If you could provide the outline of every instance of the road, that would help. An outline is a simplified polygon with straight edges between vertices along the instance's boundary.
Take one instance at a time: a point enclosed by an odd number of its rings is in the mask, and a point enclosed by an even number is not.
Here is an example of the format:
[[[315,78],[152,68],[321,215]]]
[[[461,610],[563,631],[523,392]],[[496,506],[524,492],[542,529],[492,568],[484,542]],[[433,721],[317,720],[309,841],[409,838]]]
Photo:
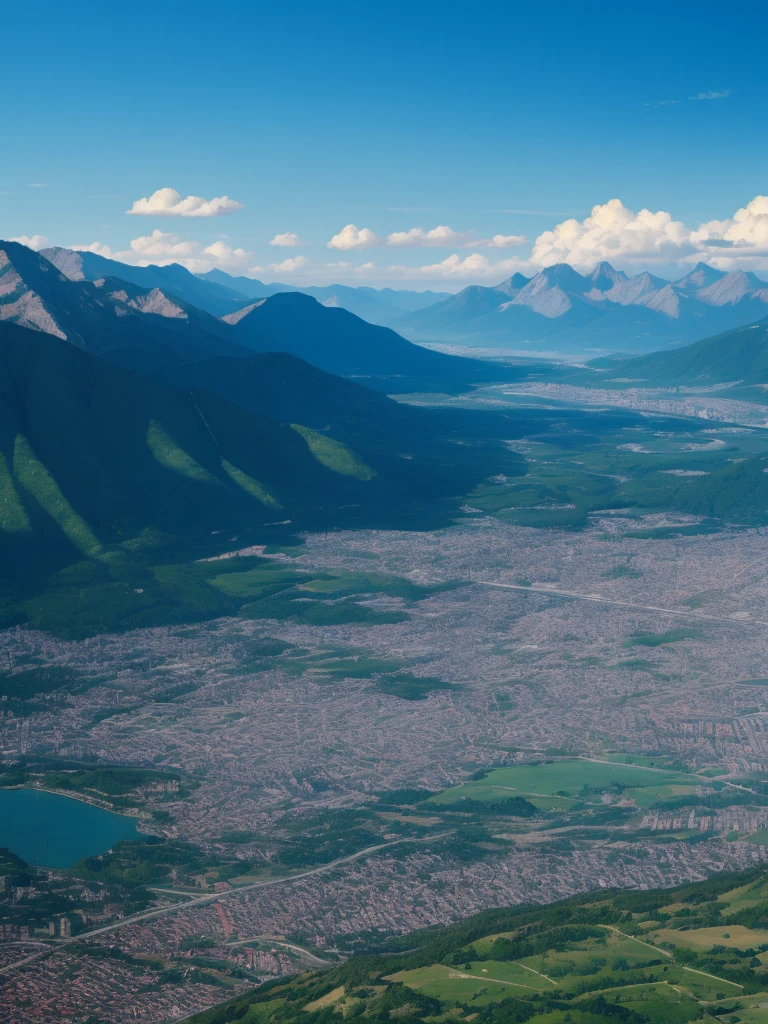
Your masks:
[[[297,953],[306,961],[313,966],[324,968],[325,967],[333,966],[333,962],[318,957],[304,948],[273,936],[267,935],[258,935],[245,939],[241,939],[227,944],[230,946],[242,946],[254,941],[263,942],[267,942],[287,948]]]
[[[589,594],[539,586],[501,583],[474,579],[473,583],[486,586],[579,600],[642,611],[647,611],[683,617],[693,621],[714,621],[737,625],[753,625],[768,626],[768,621],[759,620],[749,617],[734,617],[711,615],[685,610],[643,605],[617,599],[612,599],[596,594]]]
[[[130,925],[186,910],[190,908],[223,900],[250,890],[291,883],[323,872],[332,870],[342,865],[350,863],[370,854],[404,843],[425,843],[450,835],[451,831],[422,838],[412,838],[408,837],[368,847],[359,851],[323,865],[285,877],[268,879],[248,884],[222,892],[195,897],[185,902],[149,911],[141,912],[108,925],[80,933],[73,939],[51,945],[46,950],[0,968],[0,974],[7,973],[32,961],[64,948],[71,944],[97,936],[117,931]]]

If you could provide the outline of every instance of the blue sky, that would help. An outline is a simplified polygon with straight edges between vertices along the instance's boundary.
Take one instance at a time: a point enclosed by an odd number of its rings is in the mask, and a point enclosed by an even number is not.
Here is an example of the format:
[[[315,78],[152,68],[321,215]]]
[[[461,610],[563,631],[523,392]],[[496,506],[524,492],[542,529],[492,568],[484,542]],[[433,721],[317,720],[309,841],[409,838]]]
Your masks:
[[[650,268],[671,277],[700,256],[721,266],[768,270],[768,207],[751,201],[768,194],[768,77],[765,73],[766,10],[764,3],[565,4],[354,3],[261,5],[250,3],[51,3],[3,12],[5,97],[0,145],[0,237],[46,236],[53,245],[93,245],[133,262],[180,260],[198,271],[213,266],[268,279],[458,288],[473,280],[486,283],[563,258],[580,268],[606,255],[625,269]],[[134,203],[161,188],[209,201],[226,196],[241,206],[219,216],[173,216],[157,199],[147,215],[126,215]],[[579,223],[540,241],[540,236],[571,217]],[[670,215],[669,224],[635,216],[643,210]],[[617,198],[623,206],[606,207],[585,226],[592,208]],[[269,245],[284,234],[303,244]],[[699,233],[700,224],[725,222]]]

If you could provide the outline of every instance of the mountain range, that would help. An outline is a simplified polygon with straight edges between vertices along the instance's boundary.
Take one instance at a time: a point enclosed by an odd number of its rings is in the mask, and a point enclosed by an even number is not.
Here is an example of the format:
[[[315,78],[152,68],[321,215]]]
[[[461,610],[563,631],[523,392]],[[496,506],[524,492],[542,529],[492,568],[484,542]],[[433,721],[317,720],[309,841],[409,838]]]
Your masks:
[[[0,319],[49,333],[127,367],[142,371],[159,370],[194,360],[219,356],[241,357],[254,352],[288,352],[330,373],[362,378],[368,386],[390,393],[423,390],[454,390],[474,383],[516,379],[522,370],[448,355],[410,342],[388,328],[372,324],[339,307],[327,306],[300,292],[279,292],[254,302],[226,303],[230,312],[220,318],[189,300],[197,288],[222,288],[215,282],[203,282],[181,267],[132,268],[90,253],[75,253],[68,250],[46,250],[56,261],[15,242],[0,243]],[[133,280],[108,276],[93,277],[99,270],[118,271],[125,269]],[[169,275],[173,283],[161,283]]]
[[[316,299],[323,305],[331,307],[341,307],[374,324],[391,325],[403,317],[404,313],[413,312],[448,298],[450,293],[386,288],[380,289],[364,286],[331,285],[298,287],[294,285],[275,283],[268,284],[244,276],[234,277],[218,269],[199,275],[200,280],[217,284],[228,289],[233,289],[250,299],[260,298],[287,291],[299,291]]]
[[[137,267],[90,252],[55,247],[41,250],[41,255],[52,263],[67,277],[75,281],[91,281],[115,277],[147,290],[160,288],[218,318],[232,312],[255,299],[266,298],[282,292],[301,292],[316,299],[325,306],[342,307],[373,324],[391,324],[407,314],[448,297],[448,293],[354,287],[339,285],[299,288],[292,284],[268,283],[242,276],[235,277],[217,269],[196,276],[180,264]]]
[[[736,271],[725,273],[700,262],[682,279],[671,283],[646,272],[630,277],[603,261],[589,275],[583,275],[565,263],[546,268],[530,279],[518,273],[495,287],[471,286],[445,300],[411,313],[394,323],[397,330],[412,340],[517,349],[558,354],[576,354],[604,352],[646,352],[665,347],[683,345],[697,339],[755,322],[768,313],[768,285],[750,272]]]
[[[116,278],[149,292],[157,289],[214,317],[239,323],[241,310],[259,301],[288,293],[309,295],[325,308],[345,310],[375,326],[388,326],[412,342],[514,350],[531,355],[586,356],[604,353],[642,353],[679,346],[758,321],[768,313],[768,284],[749,271],[723,272],[700,262],[681,279],[671,282],[646,272],[631,276],[602,261],[590,274],[582,274],[567,264],[556,264],[529,278],[518,272],[496,286],[471,285],[456,294],[334,285],[304,288],[231,275],[217,269],[196,276],[181,265],[134,267],[91,252],[52,248],[40,253],[71,281],[95,283]]]

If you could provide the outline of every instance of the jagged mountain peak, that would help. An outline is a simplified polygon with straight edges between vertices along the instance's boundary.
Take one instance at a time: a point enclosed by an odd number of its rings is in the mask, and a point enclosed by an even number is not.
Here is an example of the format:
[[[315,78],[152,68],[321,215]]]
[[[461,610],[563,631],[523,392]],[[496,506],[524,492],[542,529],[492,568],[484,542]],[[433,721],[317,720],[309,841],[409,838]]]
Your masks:
[[[615,269],[608,261],[601,261],[587,277],[587,280],[592,283],[593,287],[602,292],[607,291],[619,284],[627,281],[628,278],[625,272]]]
[[[118,278],[147,291],[158,288],[173,298],[193,305],[217,318],[238,308],[244,300],[242,294],[213,279],[205,280],[193,274],[180,264],[135,266],[85,250],[71,250],[57,247],[41,250],[40,254],[72,281],[95,281],[102,278]]]
[[[694,267],[692,271],[674,283],[675,287],[687,290],[700,290],[708,287],[726,276],[726,272],[718,270],[705,263],[699,261]]]
[[[37,252],[19,243],[1,241],[0,246],[0,319],[55,336],[63,340],[68,340],[70,334],[56,316],[55,305],[50,301],[52,294],[68,283],[68,279]]]
[[[566,291],[571,291],[580,293],[586,290],[588,280],[569,264],[565,263],[557,263],[543,269],[531,280],[531,284],[540,280],[551,287],[559,287]]]
[[[517,272],[497,285],[495,290],[500,291],[508,295],[512,296],[518,292],[528,284],[531,279],[519,272]]]

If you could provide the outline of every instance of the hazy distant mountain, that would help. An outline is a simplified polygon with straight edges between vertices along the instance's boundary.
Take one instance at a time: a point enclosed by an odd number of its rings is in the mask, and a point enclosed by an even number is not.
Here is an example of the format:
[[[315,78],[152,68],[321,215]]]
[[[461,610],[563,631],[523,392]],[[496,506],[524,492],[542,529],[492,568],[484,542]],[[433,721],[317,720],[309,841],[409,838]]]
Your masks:
[[[41,254],[17,243],[0,242],[0,320],[55,336],[87,351],[137,369],[154,368],[183,361],[225,354],[242,354],[226,325],[216,318],[158,288],[145,290],[123,280],[108,278],[75,281],[64,275]]]
[[[405,312],[411,312],[428,306],[447,297],[447,293],[429,291],[421,292],[387,288],[379,290],[367,286],[355,287],[339,285],[296,287],[292,285],[277,283],[266,284],[258,280],[245,277],[233,277],[217,268],[199,276],[202,281],[216,284],[238,292],[250,299],[263,298],[287,291],[297,291],[311,296],[324,305],[331,307],[341,307],[371,323],[387,325],[400,319]]]
[[[668,282],[645,272],[631,277],[604,262],[586,277],[565,263],[546,268],[529,280],[519,275],[495,287],[473,286],[448,299],[397,320],[395,328],[413,340],[480,346],[508,347],[576,353],[594,350],[619,351],[647,351],[666,346],[681,345],[706,335],[751,323],[768,313],[768,285],[753,274],[736,271],[727,274],[700,263],[680,281]]]
[[[137,267],[87,251],[76,251],[60,248],[41,249],[41,254],[58,268],[65,276],[74,281],[94,281],[107,277],[114,277],[148,290],[159,288],[217,317],[230,312],[242,305],[242,297],[239,291],[230,289],[214,281],[201,279],[179,264],[164,266],[151,265],[146,267]]]
[[[755,324],[736,329],[669,352],[659,352],[637,358],[610,361],[610,367],[623,377],[637,382],[637,386],[668,385],[710,386],[729,382],[768,385],[768,317]]]

